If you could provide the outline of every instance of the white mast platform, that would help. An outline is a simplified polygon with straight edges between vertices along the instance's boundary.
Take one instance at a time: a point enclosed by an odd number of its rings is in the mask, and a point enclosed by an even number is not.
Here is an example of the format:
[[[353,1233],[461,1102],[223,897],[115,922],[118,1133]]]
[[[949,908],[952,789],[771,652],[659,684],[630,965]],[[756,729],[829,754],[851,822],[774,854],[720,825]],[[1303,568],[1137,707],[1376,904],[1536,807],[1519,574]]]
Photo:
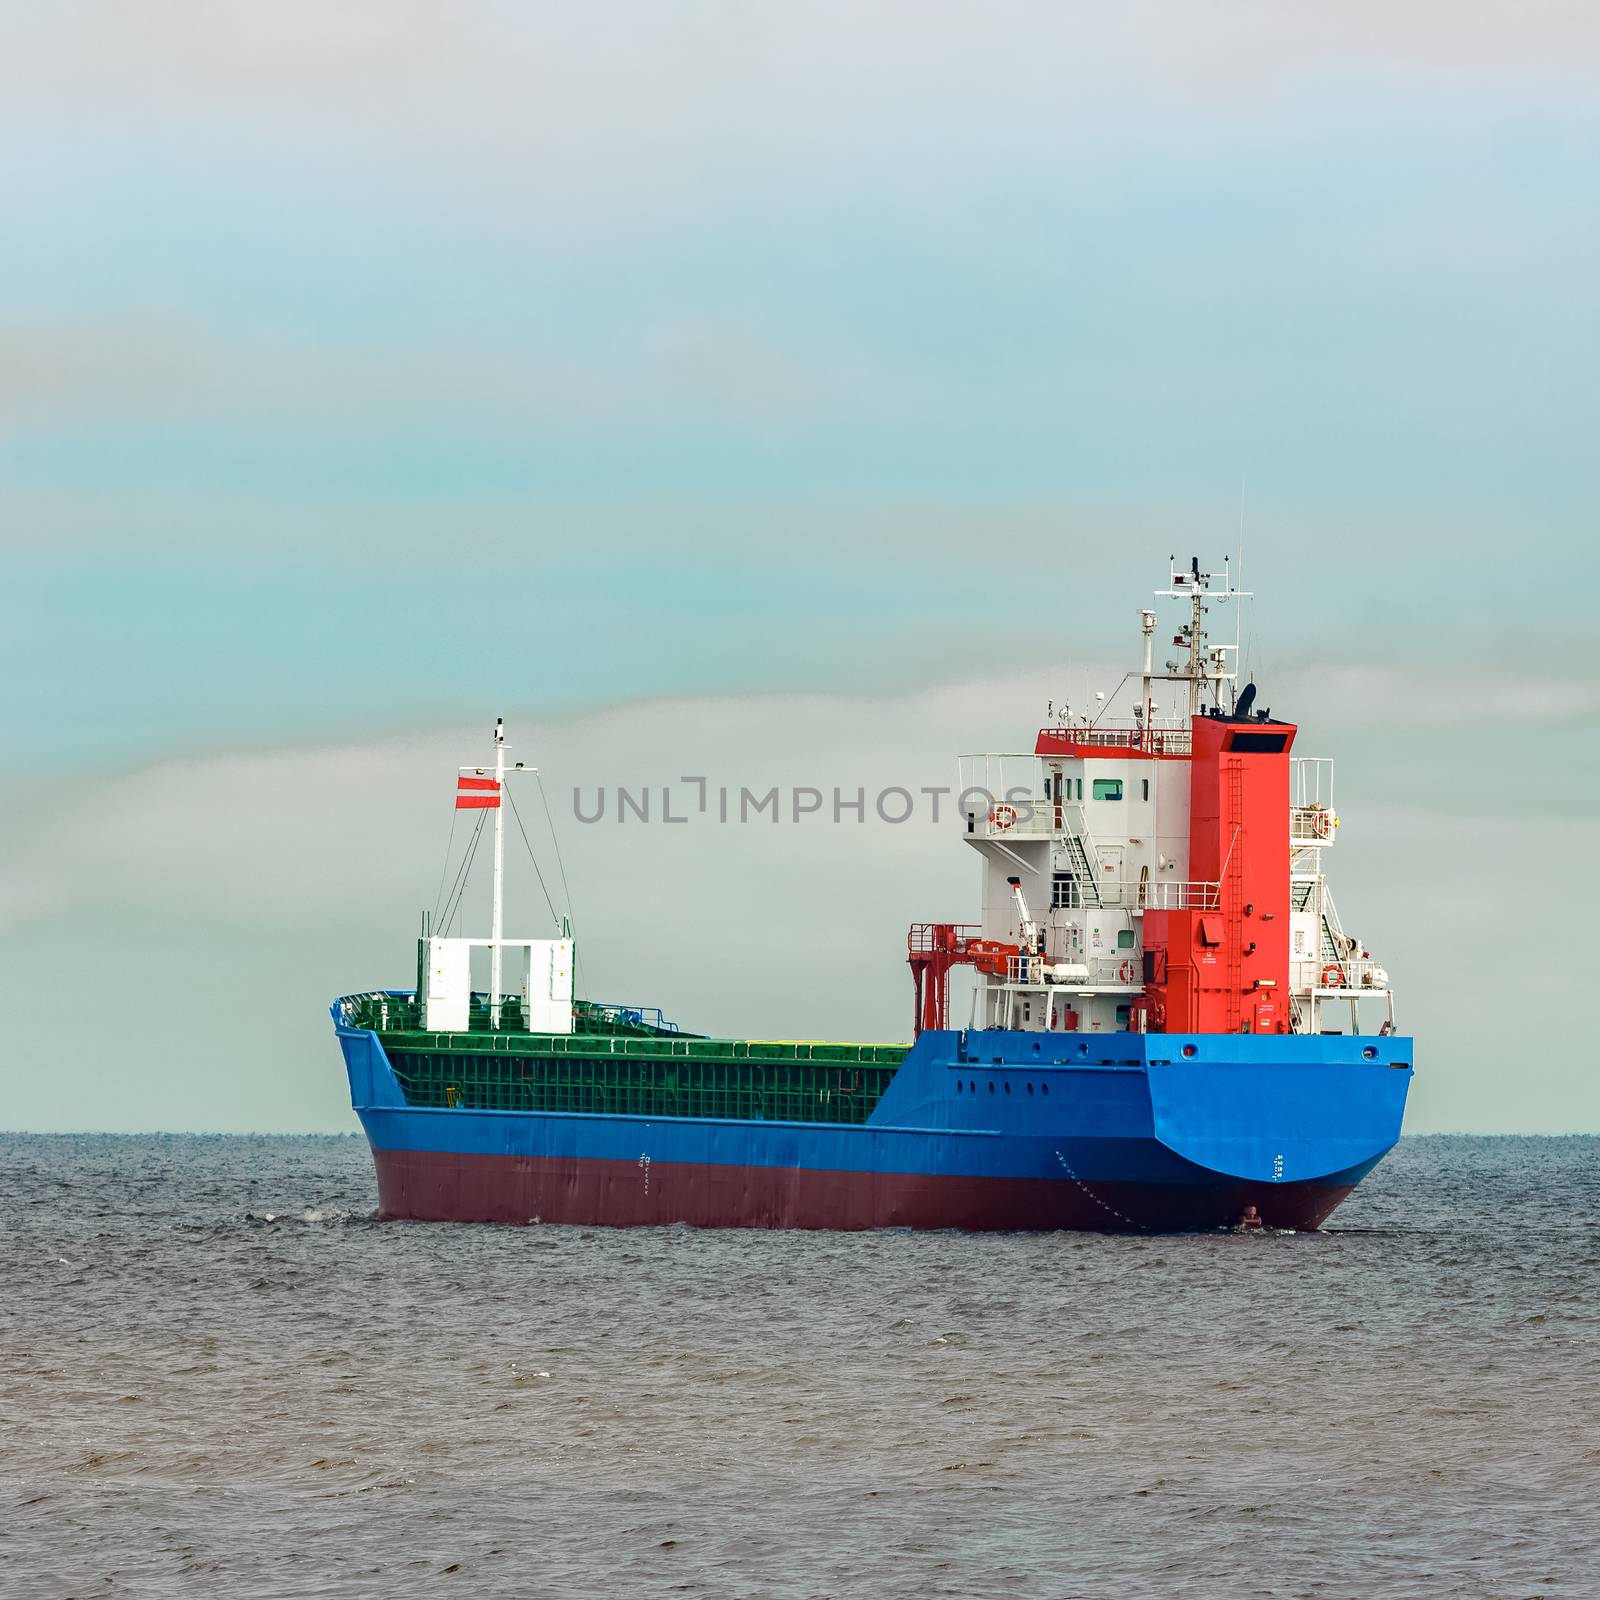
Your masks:
[[[471,951],[486,947],[490,954],[489,990],[486,996],[489,1030],[503,1031],[507,1000],[520,1001],[520,1031],[545,1034],[573,1033],[574,941],[565,918],[558,938],[505,938],[503,931],[504,893],[504,847],[503,806],[507,778],[538,771],[521,763],[506,767],[504,719],[495,719],[493,767],[465,766],[458,768],[458,777],[485,780],[492,769],[492,798],[485,797],[486,806],[494,810],[494,845],[489,936],[485,938],[437,935],[427,928],[420,942],[419,992],[425,1030],[441,1032],[469,1032],[472,1012]],[[503,953],[509,949],[522,957],[520,990],[510,996],[503,993]],[[481,790],[487,786],[480,781],[472,786]]]

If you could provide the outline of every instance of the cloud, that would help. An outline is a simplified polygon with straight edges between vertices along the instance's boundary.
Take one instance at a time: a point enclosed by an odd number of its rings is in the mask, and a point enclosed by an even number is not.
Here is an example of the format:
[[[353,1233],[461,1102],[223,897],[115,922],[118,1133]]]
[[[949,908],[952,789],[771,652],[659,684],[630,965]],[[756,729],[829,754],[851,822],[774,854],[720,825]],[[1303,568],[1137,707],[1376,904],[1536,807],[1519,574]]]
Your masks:
[[[1263,74],[1350,57],[1446,64],[1477,61],[1565,64],[1597,48],[1594,11],[1580,0],[1415,0],[1404,8],[1367,0],[1330,7],[1313,0],[1235,0],[1222,6],[1139,0],[1118,9],[1030,0],[997,0],[981,8],[956,0],[879,0],[869,5],[823,0],[800,13],[777,10],[754,14],[730,0],[693,0],[667,10],[641,5],[554,3],[536,8],[429,0],[353,0],[332,10],[311,0],[282,0],[268,8],[243,0],[132,0],[111,10],[83,5],[40,8],[18,29],[21,45],[59,60],[102,39],[139,64],[163,61],[183,75],[204,64],[224,93],[259,75],[286,68],[360,93],[349,72],[357,66],[525,71],[530,64],[551,63],[583,83],[606,69],[704,89],[746,76],[764,80],[780,66],[812,91],[837,82],[933,78],[945,84],[980,79],[1002,63],[1021,86],[1036,87],[1066,63],[1109,53],[1187,77],[1224,74],[1241,59]]]
[[[292,1128],[342,1126],[348,1115],[324,1008],[336,992],[409,982],[418,913],[438,896],[453,768],[483,750],[483,729],[455,726],[319,746],[228,752],[77,780],[61,793],[13,787],[0,854],[0,951],[11,985],[12,1048],[19,1060],[45,1050],[64,1022],[114,1021],[115,1051],[86,1044],[13,1089],[8,1115],[29,1126]],[[590,995],[661,1005],[688,1027],[740,1036],[904,1037],[911,1003],[902,950],[908,922],[971,917],[978,874],[947,797],[938,827],[922,788],[956,784],[956,754],[994,745],[998,709],[1016,703],[1010,677],[899,696],[726,696],[624,704],[584,718],[512,717],[513,756],[541,765],[562,845]],[[1567,910],[1595,894],[1582,816],[1541,815],[1536,834],[1573,880],[1528,910],[1527,815],[1499,816],[1470,789],[1421,804],[1393,790],[1372,740],[1405,731],[1417,695],[1390,681],[1391,697],[1364,710],[1366,758],[1340,772],[1344,829],[1330,865],[1343,916],[1398,977],[1403,1022],[1418,1033],[1423,1064],[1413,1128],[1564,1129],[1600,1127],[1600,1094],[1576,1069],[1588,1046],[1552,1004],[1549,1047],[1512,1085],[1503,1071],[1522,1012],[1477,1003],[1491,973],[1558,974],[1579,934]],[[510,816],[512,922],[536,936],[550,918]],[[520,809],[559,911],[566,909],[537,791],[523,788]],[[873,797],[892,784],[919,798],[915,819],[894,827],[876,817]],[[741,789],[760,797],[778,787],[785,815],[738,821]],[[794,822],[791,795],[799,785],[821,791],[823,812]],[[649,800],[651,822],[618,813],[617,787]],[[589,815],[603,786],[608,819],[587,825],[574,818],[573,788]],[[849,802],[861,788],[867,813],[831,819],[834,789]],[[483,916],[482,857],[464,915]],[[662,790],[688,822],[662,821]],[[1494,930],[1519,926],[1514,956]],[[724,787],[734,821],[716,820]]]
[[[788,180],[816,162],[876,164],[881,153],[913,154],[946,136],[980,162],[1028,128],[1040,135],[1090,127],[1119,96],[1238,117],[1264,108],[1297,83],[1342,71],[1402,68],[1514,83],[1535,72],[1546,92],[1588,92],[1582,73],[1600,59],[1600,32],[1590,5],[1516,0],[1391,5],[1375,0],[1241,0],[1222,6],[1151,0],[1113,7],[1004,0],[985,6],[893,0],[754,9],[716,0],[676,5],[429,3],[425,0],[350,0],[341,6],[130,0],[123,5],[34,7],[10,32],[10,118],[77,112],[96,120],[132,113],[157,125],[183,126],[192,117],[269,129],[296,144],[376,149],[425,169],[467,160],[495,173],[512,163],[543,188],[581,206],[585,190],[628,172],[654,171],[671,203],[760,156]],[[640,189],[635,204],[650,212],[662,196]]]
[[[1305,707],[1304,722],[1358,729],[1402,719],[1410,712],[1426,728],[1457,730],[1468,727],[1513,726],[1520,728],[1588,722],[1600,718],[1600,676],[1550,676],[1510,672],[1486,674],[1477,670],[1463,670],[1447,662],[1422,668],[1322,660],[1291,667],[1279,674],[1273,689],[1281,704]]]
[[[887,355],[827,334],[804,340],[754,310],[726,307],[716,310],[682,310],[614,331],[604,342],[576,351],[562,345],[473,343],[420,338],[314,340],[290,328],[224,327],[193,320],[151,318],[0,325],[0,428],[68,431],[114,424],[147,432],[180,425],[278,430],[296,435],[333,429],[348,437],[434,432],[506,441],[644,431],[667,434],[711,430],[725,437],[772,441],[864,423],[927,421],[942,383],[931,371],[898,369]]]

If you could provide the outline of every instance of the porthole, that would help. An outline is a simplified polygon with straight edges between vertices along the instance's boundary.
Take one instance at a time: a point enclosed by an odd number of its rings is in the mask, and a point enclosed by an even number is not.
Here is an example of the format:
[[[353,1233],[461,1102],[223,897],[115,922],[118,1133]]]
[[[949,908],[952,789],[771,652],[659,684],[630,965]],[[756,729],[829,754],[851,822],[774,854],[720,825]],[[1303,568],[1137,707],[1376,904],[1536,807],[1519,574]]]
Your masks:
[[[968,1087],[968,1093],[976,1093],[976,1088],[975,1081],[969,1080]]]
[[[1004,1084],[1004,1092],[1009,1095],[1012,1091],[1012,1087],[1011,1083],[1008,1079]]]
[[[988,1090],[991,1094],[995,1093],[995,1084],[993,1080],[988,1081]]]
[[[1182,1053],[1185,1058],[1193,1058],[1197,1053],[1197,1049],[1195,1045],[1191,1044],[1185,1044],[1182,1048]]]
[[[1049,1092],[1049,1088],[1048,1083],[1043,1083],[1041,1086],[1041,1092],[1044,1096],[1048,1096]]]
[[[1362,1052],[1364,1059],[1371,1060],[1375,1059],[1377,1055],[1377,1051],[1375,1047],[1368,1046],[1364,1048]]]
[[[1035,1085],[1030,1081],[1027,1085],[1027,1091],[1030,1096],[1035,1093]]]
[[[960,1080],[956,1080],[956,1090],[957,1094],[961,1094],[963,1090],[963,1085]]]

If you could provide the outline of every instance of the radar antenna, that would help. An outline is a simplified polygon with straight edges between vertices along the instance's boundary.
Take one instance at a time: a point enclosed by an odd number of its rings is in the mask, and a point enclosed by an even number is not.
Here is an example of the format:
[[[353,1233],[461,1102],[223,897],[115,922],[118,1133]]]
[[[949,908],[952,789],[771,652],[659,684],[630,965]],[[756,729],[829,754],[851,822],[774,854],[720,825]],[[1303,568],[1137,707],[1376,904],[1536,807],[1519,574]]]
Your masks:
[[[1149,715],[1150,686],[1155,680],[1187,683],[1189,717],[1199,714],[1205,691],[1209,689],[1214,704],[1220,705],[1221,686],[1237,680],[1239,644],[1211,646],[1203,623],[1211,603],[1253,598],[1251,592],[1233,587],[1229,557],[1224,559],[1224,571],[1220,578],[1201,570],[1198,556],[1194,556],[1188,572],[1179,572],[1174,557],[1169,557],[1169,589],[1156,591],[1156,597],[1188,600],[1191,618],[1173,636],[1173,645],[1188,650],[1187,662],[1167,662],[1168,671],[1159,674],[1152,670],[1152,639],[1154,614],[1146,610],[1140,613],[1145,640],[1144,701]]]

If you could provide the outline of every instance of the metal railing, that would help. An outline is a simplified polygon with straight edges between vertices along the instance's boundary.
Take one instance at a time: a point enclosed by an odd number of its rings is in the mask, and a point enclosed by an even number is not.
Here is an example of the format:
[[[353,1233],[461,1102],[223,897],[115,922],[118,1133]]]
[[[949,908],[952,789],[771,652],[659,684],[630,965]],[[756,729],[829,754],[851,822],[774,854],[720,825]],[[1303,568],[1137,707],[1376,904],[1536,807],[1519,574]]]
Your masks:
[[[1220,883],[1158,879],[1146,880],[1100,879],[1090,886],[1077,879],[1065,881],[1057,880],[1050,885],[1051,899],[1047,910],[1107,909],[1112,910],[1216,910],[1220,908]]]
[[[1093,747],[1099,749],[1123,749],[1144,754],[1167,755],[1189,755],[1192,748],[1192,733],[1187,725],[1170,727],[1157,724],[1146,729],[1137,725],[1112,727],[1098,726],[1075,726],[1067,724],[1040,728],[1036,743],[1036,754],[1043,755],[1056,753],[1068,754],[1073,747]]]
[[[641,1006],[585,1001],[577,1001],[574,1008],[582,1021],[624,1028],[639,1028],[655,1033],[677,1034],[681,1030],[677,1023],[666,1018],[659,1007]]]
[[[1063,824],[1057,825],[1056,817],[1059,807],[1044,798],[1012,801],[997,800],[982,808],[969,806],[962,819],[965,829],[976,836],[1001,838],[1009,836],[1035,837],[1054,835],[1068,831]]]
[[[346,1027],[371,1029],[377,1031],[418,1029],[421,1025],[421,1007],[412,991],[397,992],[373,991],[341,997],[335,1004],[338,1023]]]
[[[1391,986],[1389,975],[1381,963],[1370,958],[1323,959],[1315,962],[1301,961],[1291,963],[1290,982],[1292,990],[1303,993],[1311,989],[1323,995],[1378,994],[1389,992]]]
[[[1290,756],[1291,804],[1296,810],[1317,807],[1332,811],[1333,807],[1333,762],[1331,758]]]
[[[1136,953],[1131,952],[1116,957],[1096,957],[1087,962],[1062,963],[1087,969],[1087,976],[1056,977],[1057,962],[1046,956],[1020,954],[1008,958],[1004,982],[1009,985],[1071,989],[1094,988],[1141,988],[1143,984],[1142,958]]]
[[[1059,803],[1043,798],[990,801],[981,807],[969,805],[961,818],[961,827],[972,837],[1003,840],[1007,838],[1083,838],[1087,849],[1093,852],[1093,839],[1088,833],[1083,805],[1077,801]],[[1291,843],[1323,847],[1335,842],[1339,821],[1336,813],[1322,805],[1290,807],[1289,825]]]
[[[1290,814],[1290,836],[1292,842],[1326,846],[1334,841],[1338,825],[1338,818],[1331,809],[1318,805],[1292,807]]]
[[[1220,908],[1220,883],[1213,881],[1158,880],[1128,885],[1138,896],[1132,903],[1140,908],[1159,910],[1216,910]]]
[[[423,1006],[412,991],[375,991],[343,997],[335,1004],[340,1025],[382,1032],[438,1031],[427,1030]],[[679,1034],[679,1025],[665,1018],[659,1008],[581,1001],[574,1002],[574,1033],[666,1036]],[[491,1029],[489,999],[486,993],[474,992],[471,998],[466,1032],[528,1033],[521,994],[502,995],[500,1029]]]
[[[983,938],[983,929],[980,925],[956,924],[917,923],[910,925],[908,936],[908,955],[930,955],[941,949],[955,951],[963,950],[969,941]],[[950,930],[947,944],[939,944],[935,930],[946,926]]]
[[[1083,802],[1034,798],[1014,801],[995,801],[983,809],[969,807],[962,819],[962,826],[974,836],[1001,839],[1008,837],[1078,839],[1088,860],[1098,862],[1098,851]]]

